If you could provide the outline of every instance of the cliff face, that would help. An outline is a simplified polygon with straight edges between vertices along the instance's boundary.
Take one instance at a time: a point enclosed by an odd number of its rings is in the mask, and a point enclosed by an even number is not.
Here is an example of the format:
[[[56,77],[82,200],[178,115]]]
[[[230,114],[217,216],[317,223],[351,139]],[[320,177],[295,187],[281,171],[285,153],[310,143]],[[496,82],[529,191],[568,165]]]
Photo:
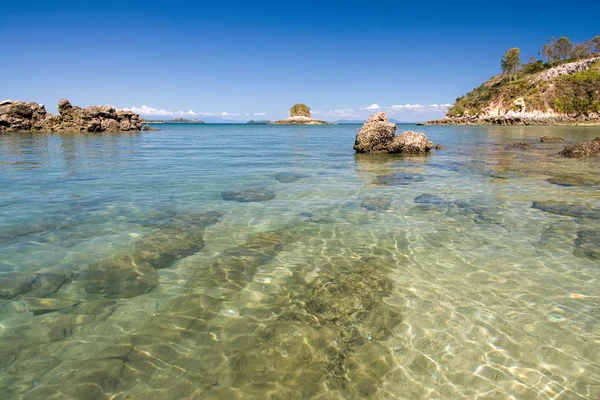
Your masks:
[[[58,105],[59,116],[47,113],[43,105],[34,102],[10,101],[0,102],[0,132],[23,132],[28,131],[51,132],[102,132],[139,131],[142,127],[142,118],[133,112],[117,110],[111,106],[90,106],[83,108],[72,106],[68,100],[62,99]]]
[[[430,121],[429,124],[568,124],[580,122],[600,122],[600,57],[590,58],[564,64],[537,73],[522,73],[518,79],[512,81],[500,75],[492,78],[464,96],[460,97],[442,120]]]

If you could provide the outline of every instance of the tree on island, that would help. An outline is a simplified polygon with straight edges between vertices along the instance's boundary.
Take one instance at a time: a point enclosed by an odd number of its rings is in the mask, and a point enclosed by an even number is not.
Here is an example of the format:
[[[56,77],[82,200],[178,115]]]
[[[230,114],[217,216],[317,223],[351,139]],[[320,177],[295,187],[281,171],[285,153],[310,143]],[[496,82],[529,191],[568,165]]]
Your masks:
[[[290,109],[290,117],[296,117],[298,116],[311,118],[310,109],[309,107],[304,104],[300,103],[296,104],[294,104]]]
[[[562,36],[553,45],[555,57],[559,60],[567,60],[571,56],[571,52],[573,49],[573,45],[571,41],[566,37]]]
[[[594,38],[589,41],[590,45],[590,51],[591,51],[597,55],[599,55],[600,53],[600,36],[595,36]]]
[[[513,80],[517,75],[518,72],[521,65],[520,54],[520,48],[510,48],[504,55],[501,62],[501,66],[503,74],[508,76],[509,80]]]

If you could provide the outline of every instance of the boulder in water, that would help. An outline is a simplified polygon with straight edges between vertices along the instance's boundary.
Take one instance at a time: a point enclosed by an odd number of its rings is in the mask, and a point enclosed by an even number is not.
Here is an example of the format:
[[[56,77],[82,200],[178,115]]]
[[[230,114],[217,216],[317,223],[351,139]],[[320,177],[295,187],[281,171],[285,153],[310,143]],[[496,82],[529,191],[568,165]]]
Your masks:
[[[428,152],[433,148],[432,141],[428,140],[425,134],[411,131],[406,131],[396,137],[388,147],[388,151],[391,153],[397,153],[416,154]]]
[[[600,156],[600,137],[593,140],[586,141],[567,147],[558,154],[568,157],[579,157]]]
[[[396,124],[388,122],[388,117],[386,113],[383,112],[372,115],[357,133],[355,141],[354,148],[358,153],[387,153],[389,145],[394,139],[397,128]]]
[[[275,193],[271,190],[262,188],[248,188],[232,191],[223,191],[221,195],[224,200],[232,201],[245,202],[259,202],[272,200],[276,197]]]
[[[560,137],[552,136],[544,136],[540,138],[540,142],[544,143],[547,142],[564,142],[564,138]]]

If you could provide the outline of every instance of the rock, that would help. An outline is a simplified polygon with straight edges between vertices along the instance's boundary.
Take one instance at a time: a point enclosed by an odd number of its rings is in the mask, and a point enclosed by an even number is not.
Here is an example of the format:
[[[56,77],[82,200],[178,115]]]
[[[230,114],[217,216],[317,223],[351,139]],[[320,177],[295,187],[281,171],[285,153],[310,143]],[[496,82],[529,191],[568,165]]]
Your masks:
[[[41,276],[37,273],[15,272],[12,272],[0,275],[0,299],[11,299],[16,296],[29,291],[32,290],[35,283]]]
[[[572,146],[565,147],[559,154],[567,157],[577,157],[600,156],[600,137],[593,140],[581,142]]]
[[[568,203],[553,201],[534,201],[532,207],[548,213],[579,218],[600,219],[600,208],[593,208],[588,206],[590,205]]]
[[[448,147],[440,144],[436,144],[434,147],[434,149],[439,150],[445,149]]]
[[[600,185],[600,180],[596,178],[590,176],[580,175],[566,174],[564,175],[558,175],[547,179],[548,182],[556,185],[568,187],[581,186],[591,186]]]
[[[387,114],[382,112],[372,115],[357,133],[355,141],[354,148],[358,153],[388,153],[388,147],[394,139],[397,128],[395,124],[389,122]]]
[[[424,134],[411,131],[406,131],[396,137],[388,147],[388,152],[393,153],[398,153],[415,154],[429,152],[433,147],[432,141],[431,143]]]
[[[361,202],[361,207],[374,211],[385,211],[389,209],[391,205],[391,200],[387,198],[381,197],[372,198],[366,199]]]
[[[142,126],[142,120],[138,115],[128,111],[117,111],[113,106],[88,106],[83,109],[72,105],[67,99],[61,99],[58,105],[59,115],[54,115],[47,113],[43,105],[31,102],[27,103],[20,101],[3,101],[0,106],[0,132],[19,132],[26,131],[49,132],[112,132],[136,130],[140,130]]]
[[[587,227],[583,227],[577,231],[577,237],[575,241],[575,246],[574,255],[578,257],[591,259],[600,261],[600,230],[596,228]]]
[[[156,272],[148,262],[128,256],[123,256],[99,262],[90,266],[88,270],[83,271],[77,278],[77,282],[82,283],[85,287],[86,293],[100,294],[110,299],[135,297],[150,292],[158,283],[158,276]]]
[[[532,148],[532,145],[528,143],[524,142],[516,142],[518,143],[514,143],[513,146],[515,148],[525,149],[529,149]]]
[[[564,138],[560,137],[550,136],[544,136],[540,138],[540,142],[564,142]]]
[[[136,257],[147,262],[155,268],[160,269],[169,267],[173,263],[178,260],[192,255],[204,247],[203,231],[195,227],[167,227],[159,230],[143,238],[136,246]]]
[[[446,205],[450,203],[446,201],[441,197],[437,195],[431,194],[422,194],[414,199],[414,202],[418,204],[435,205]]]
[[[275,175],[275,179],[283,183],[292,183],[306,177],[306,175],[287,172],[282,172],[284,173],[279,173]]]
[[[245,202],[259,202],[271,200],[276,197],[275,193],[271,190],[266,189],[262,188],[248,188],[235,191],[223,191],[221,195],[224,200],[232,201]]]
[[[376,185],[394,186],[403,185],[408,185],[412,183],[425,181],[423,175],[413,174],[400,172],[395,174],[377,176],[375,180],[372,183]]]
[[[142,126],[142,131],[160,131],[160,129],[152,127],[147,124]]]

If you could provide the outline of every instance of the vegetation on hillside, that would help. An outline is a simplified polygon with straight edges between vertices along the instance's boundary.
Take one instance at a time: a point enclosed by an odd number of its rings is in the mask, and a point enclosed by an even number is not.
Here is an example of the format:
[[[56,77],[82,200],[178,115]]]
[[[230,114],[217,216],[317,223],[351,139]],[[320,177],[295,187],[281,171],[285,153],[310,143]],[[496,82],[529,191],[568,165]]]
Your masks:
[[[502,73],[486,82],[464,96],[457,98],[455,104],[448,112],[447,116],[459,117],[468,115],[472,116],[481,114],[486,106],[493,103],[515,111],[523,111],[523,106],[528,110],[550,111],[549,109],[572,116],[584,116],[600,112],[600,62],[593,63],[589,70],[578,72],[572,75],[563,75],[547,80],[534,80],[534,75],[546,70],[566,63],[589,58],[593,56],[600,56],[600,35],[592,39],[575,45],[566,37],[552,38],[543,47],[540,53],[546,60],[530,57],[527,63],[521,63],[519,48],[511,48],[503,56],[501,62]]]
[[[309,107],[304,104],[299,103],[293,105],[290,110],[290,116],[292,117],[301,116],[311,118],[310,109]]]

